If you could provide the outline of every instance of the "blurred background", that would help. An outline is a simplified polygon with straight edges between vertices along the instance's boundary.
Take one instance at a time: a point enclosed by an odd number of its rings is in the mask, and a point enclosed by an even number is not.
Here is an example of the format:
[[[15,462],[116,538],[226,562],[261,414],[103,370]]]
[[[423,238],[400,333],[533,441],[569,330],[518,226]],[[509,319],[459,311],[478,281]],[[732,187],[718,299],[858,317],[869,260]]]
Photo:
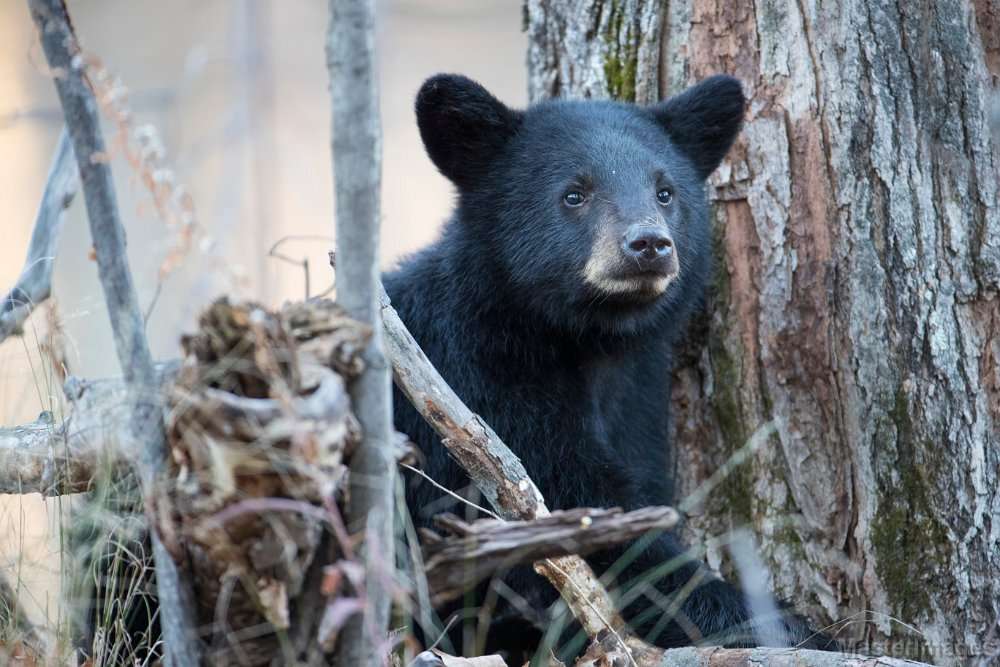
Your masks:
[[[124,85],[129,97],[118,107],[131,109],[130,135],[155,127],[176,192],[190,194],[198,232],[191,247],[164,278],[161,271],[173,262],[181,231],[159,216],[138,170],[126,159],[120,123],[106,120],[105,135],[111,147],[119,201],[129,240],[129,256],[141,303],[149,309],[148,332],[154,356],[165,359],[179,356],[178,335],[191,329],[201,308],[218,295],[228,294],[273,306],[305,296],[306,280],[302,266],[268,256],[273,245],[285,238],[278,251],[289,259],[309,261],[312,294],[325,290],[331,283],[325,252],[332,247],[333,207],[329,103],[324,53],[327,3],[320,0],[174,0],[167,2],[116,0],[76,0],[68,4],[83,48]],[[425,157],[413,116],[412,99],[424,78],[440,71],[455,71],[474,77],[507,103],[523,105],[527,98],[520,0],[379,0],[379,44],[383,138],[382,259],[383,267],[432,240],[449,211],[453,189]],[[53,320],[62,332],[68,372],[89,378],[119,373],[91,247],[81,194],[69,209],[54,273],[55,309],[37,311],[27,325],[25,336],[0,343],[0,424],[9,425],[31,420],[42,410],[59,410],[60,380],[48,351]],[[0,4],[0,290],[5,293],[20,272],[51,159],[62,125],[61,112],[25,2],[4,0]],[[72,500],[0,495],[0,570],[18,588],[35,622],[57,622],[61,557],[59,521]]]

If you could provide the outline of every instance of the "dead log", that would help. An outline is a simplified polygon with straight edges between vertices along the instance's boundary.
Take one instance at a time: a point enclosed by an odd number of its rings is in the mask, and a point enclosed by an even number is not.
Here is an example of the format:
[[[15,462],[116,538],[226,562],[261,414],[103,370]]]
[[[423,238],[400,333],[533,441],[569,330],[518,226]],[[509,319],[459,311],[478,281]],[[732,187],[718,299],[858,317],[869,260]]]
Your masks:
[[[0,493],[7,494],[39,493],[46,496],[86,492],[97,466],[98,448],[90,446],[95,442],[77,431],[71,437],[69,420],[61,424],[56,424],[51,412],[45,411],[34,422],[0,429],[0,468],[5,472],[0,478]]]
[[[687,647],[664,650],[644,645],[632,645],[631,663],[611,636],[605,636],[590,646],[586,654],[576,661],[575,667],[671,667],[931,667],[923,663],[888,657],[868,657],[854,654],[820,651],[808,649],[763,647],[753,648]]]
[[[506,521],[494,519],[482,519],[468,524],[450,513],[435,517],[435,524],[449,534],[444,537],[425,528],[421,534],[427,578],[433,603],[437,605],[457,598],[483,580],[515,565],[561,556],[589,554],[618,544],[636,539],[653,531],[668,530],[677,524],[679,516],[672,507],[649,507],[626,513],[619,508],[607,509],[580,509],[557,511],[531,521]]]
[[[0,493],[9,494],[39,493],[47,497],[88,491],[99,465],[124,466],[138,455],[128,435],[130,413],[126,386],[122,378],[91,380],[69,377],[63,387],[68,412],[62,422],[56,422],[52,412],[43,412],[34,422],[0,429],[0,481]],[[161,387],[177,373],[178,363],[172,362],[156,366],[157,384]]]
[[[752,648],[688,647],[665,650],[637,644],[631,640],[626,641],[633,645],[631,659],[619,648],[615,648],[617,641],[607,634],[591,646],[587,653],[574,663],[574,667],[839,667],[931,667],[923,663],[888,657],[869,657],[852,654],[790,648]],[[510,667],[501,657],[496,655],[470,659],[448,655],[436,650],[420,653],[410,667]],[[550,657],[548,661],[537,663],[549,667],[567,667],[556,658]]]

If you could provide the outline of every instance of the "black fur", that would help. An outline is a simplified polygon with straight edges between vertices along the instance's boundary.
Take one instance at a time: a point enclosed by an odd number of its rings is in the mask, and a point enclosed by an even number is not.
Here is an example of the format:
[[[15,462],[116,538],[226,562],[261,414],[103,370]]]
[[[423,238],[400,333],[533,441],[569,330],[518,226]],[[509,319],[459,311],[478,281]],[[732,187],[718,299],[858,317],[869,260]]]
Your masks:
[[[438,75],[427,80],[418,94],[415,106],[419,130],[429,155],[443,175],[462,187],[472,187],[487,175],[491,156],[498,152],[517,130],[522,115],[507,108],[476,82],[457,75]]]
[[[691,313],[702,301],[710,271],[710,239],[703,179],[718,165],[739,131],[745,106],[739,82],[719,75],[660,105],[645,109],[612,101],[548,101],[522,112],[510,110],[477,84],[462,76],[438,75],[426,82],[416,100],[418,123],[429,156],[458,189],[458,204],[440,239],[385,276],[385,286],[396,308],[434,365],[470,408],[484,417],[524,463],[551,508],[618,507],[629,509],[672,502],[667,423],[673,346]],[[584,283],[581,274],[603,225],[625,225],[641,219],[666,223],[680,256],[680,275],[659,298],[605,294]],[[740,592],[710,576],[680,607],[702,636],[730,642],[748,617]],[[401,393],[395,392],[396,429],[408,434],[424,452],[428,474],[451,489],[464,489],[470,482]],[[672,535],[660,536],[625,569],[618,580],[628,582],[685,552]],[[555,599],[550,587],[525,569],[511,574],[509,583],[538,610]],[[418,523],[430,520],[424,510],[443,494],[419,479],[409,480],[408,503]],[[655,584],[663,594],[674,593],[701,569],[689,560]],[[520,630],[494,633],[490,647],[516,652],[539,639]],[[652,640],[664,646],[690,644],[693,638],[676,622],[668,622]],[[589,204],[578,209],[562,205],[566,189],[586,191]],[[589,559],[600,572],[616,561],[625,550],[615,550]],[[669,186],[675,197],[669,206],[658,206],[654,197],[659,186]],[[633,620],[651,606],[644,597],[626,611]],[[663,614],[653,612],[639,631],[652,630]]]

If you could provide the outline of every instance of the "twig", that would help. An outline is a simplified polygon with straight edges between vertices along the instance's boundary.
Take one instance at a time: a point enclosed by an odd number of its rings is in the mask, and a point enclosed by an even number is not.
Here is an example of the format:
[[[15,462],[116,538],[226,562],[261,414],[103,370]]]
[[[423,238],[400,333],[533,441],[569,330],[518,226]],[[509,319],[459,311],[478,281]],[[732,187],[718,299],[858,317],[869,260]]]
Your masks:
[[[502,520],[500,516],[494,512],[471,501],[439,483],[424,472],[417,468],[401,462],[401,466],[422,477],[434,486],[467,506],[471,507],[484,514],[495,519]]]
[[[51,295],[52,275],[57,245],[64,219],[64,213],[72,201],[79,187],[78,171],[73,156],[72,142],[65,127],[60,136],[37,215],[24,266],[16,283],[0,303],[0,343],[11,335],[20,332],[24,323],[33,310]]]
[[[158,279],[154,292],[147,307],[143,316],[143,325],[145,329],[162,293],[163,284],[164,284],[162,279]]]
[[[384,355],[378,305],[378,259],[381,170],[381,134],[375,58],[375,0],[330,0],[326,55],[331,91],[333,160],[336,195],[336,247],[341,260],[337,268],[337,300],[352,318],[372,326],[374,334],[364,353],[365,372],[349,386],[354,410],[363,431],[363,439],[353,456],[351,464],[349,522],[355,531],[366,526],[365,543],[380,549],[366,548],[367,596],[364,618],[349,620],[338,643],[339,663],[353,665],[381,665],[384,660],[379,648],[388,630],[390,595],[379,573],[394,562],[394,480],[392,404],[390,371]]]
[[[301,260],[277,251],[285,242],[306,240],[311,241],[324,241],[329,244],[334,240],[332,237],[319,235],[287,235],[275,242],[268,251],[267,256],[283,261],[296,266],[301,266],[304,272],[305,294],[304,298],[307,300],[311,297],[311,278],[308,256],[303,256]],[[325,293],[319,296],[325,296]]]
[[[542,495],[528,475],[522,463],[491,428],[462,402],[429,361],[392,306],[384,288],[379,287],[387,353],[391,361],[395,382],[420,413],[444,440],[444,444],[469,475],[471,479],[504,519],[531,519],[549,514]]]
[[[130,430],[133,441],[144,444],[138,466],[147,506],[152,510],[157,494],[156,485],[165,465],[165,446],[162,399],[143,327],[143,321],[127,261],[124,230],[122,226],[95,97],[84,75],[83,59],[63,0],[29,0],[29,5],[59,97],[77,160],[100,277],[120,363],[128,389],[131,409]],[[160,617],[164,632],[167,664],[178,666],[199,665],[200,649],[193,623],[195,618],[193,598],[189,581],[180,577],[177,567],[160,540],[155,521],[150,522],[160,608]]]

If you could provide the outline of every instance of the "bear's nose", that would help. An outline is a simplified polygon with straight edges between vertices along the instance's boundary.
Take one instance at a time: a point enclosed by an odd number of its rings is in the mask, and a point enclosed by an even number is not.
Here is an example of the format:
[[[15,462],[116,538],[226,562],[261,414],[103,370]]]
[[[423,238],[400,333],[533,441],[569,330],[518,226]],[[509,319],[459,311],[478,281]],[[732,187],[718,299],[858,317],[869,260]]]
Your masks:
[[[636,225],[629,228],[624,237],[623,244],[623,250],[627,256],[638,259],[649,260],[655,260],[669,257],[673,250],[673,242],[666,230],[646,225]]]

